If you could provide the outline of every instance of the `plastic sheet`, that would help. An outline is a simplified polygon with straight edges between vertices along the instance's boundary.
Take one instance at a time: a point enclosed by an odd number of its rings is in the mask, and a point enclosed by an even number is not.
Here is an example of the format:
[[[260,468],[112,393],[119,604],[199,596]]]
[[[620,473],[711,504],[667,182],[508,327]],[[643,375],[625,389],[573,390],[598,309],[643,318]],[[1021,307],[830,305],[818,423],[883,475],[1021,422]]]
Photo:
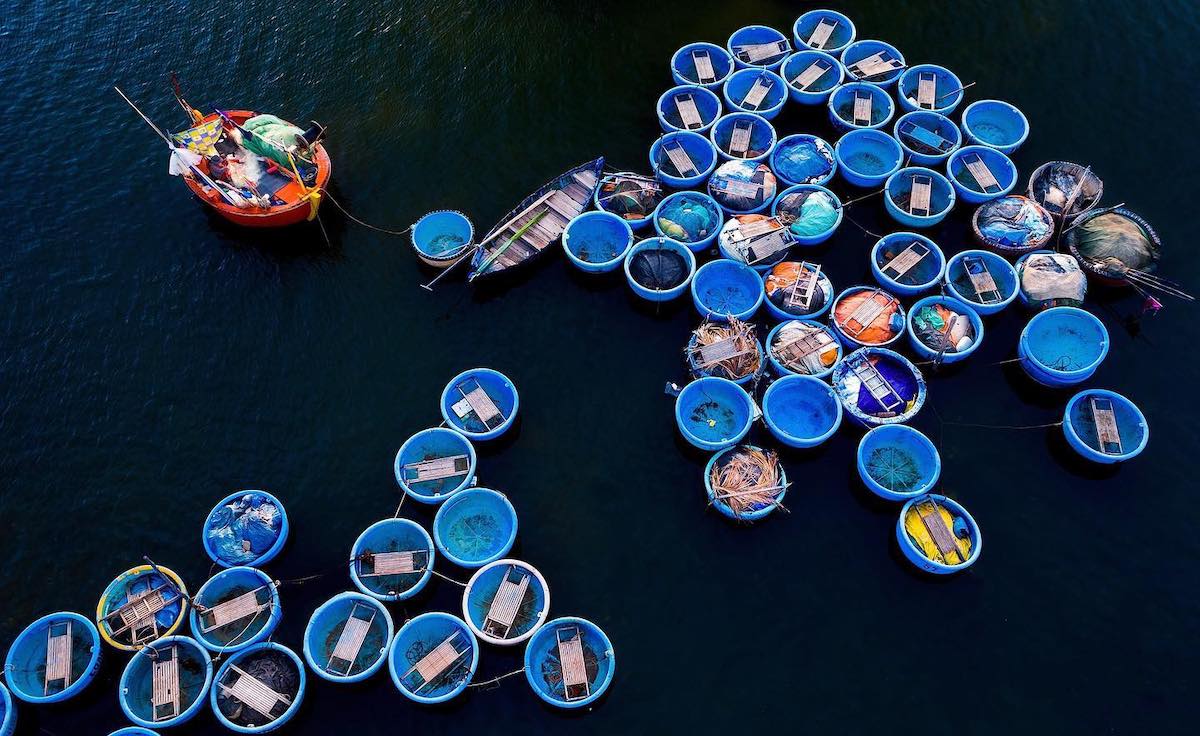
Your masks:
[[[1023,298],[1032,306],[1043,308],[1055,306],[1079,306],[1085,298],[1087,287],[1086,275],[1075,258],[1066,254],[1036,252],[1028,255],[1018,266],[1018,277]]]
[[[821,191],[811,190],[803,190],[790,193],[781,198],[776,206],[776,213],[792,220],[788,228],[797,236],[815,236],[827,232],[836,225],[839,217],[840,206],[832,196]]]
[[[1040,247],[1045,244],[1053,232],[1054,224],[1049,212],[1032,200],[1019,196],[1007,196],[982,204],[975,217],[975,223],[979,236],[990,246],[1003,249],[1022,250]]]
[[[663,249],[643,249],[635,253],[630,262],[630,273],[637,282],[649,289],[664,290],[671,289],[685,282],[689,275],[688,265],[683,256],[671,250]]]
[[[206,530],[212,548],[221,559],[232,564],[248,564],[258,559],[273,546],[281,531],[282,517],[280,509],[272,502],[259,494],[247,493],[214,512],[209,518]]]
[[[779,176],[795,184],[816,183],[827,180],[834,166],[834,153],[832,147],[822,139],[814,137],[799,137],[780,144],[773,158],[775,169]]]
[[[723,207],[732,212],[750,212],[760,208],[775,197],[777,189],[777,180],[767,165],[748,161],[728,161],[717,168],[708,184],[709,193]]]
[[[664,235],[684,243],[698,242],[715,234],[722,223],[720,212],[708,197],[695,193],[685,193],[664,202],[656,217],[658,225]]]
[[[968,315],[951,309],[943,304],[937,303],[921,307],[914,312],[912,317],[915,335],[925,344],[934,350],[948,352],[961,352],[969,349],[976,339],[975,330]]]

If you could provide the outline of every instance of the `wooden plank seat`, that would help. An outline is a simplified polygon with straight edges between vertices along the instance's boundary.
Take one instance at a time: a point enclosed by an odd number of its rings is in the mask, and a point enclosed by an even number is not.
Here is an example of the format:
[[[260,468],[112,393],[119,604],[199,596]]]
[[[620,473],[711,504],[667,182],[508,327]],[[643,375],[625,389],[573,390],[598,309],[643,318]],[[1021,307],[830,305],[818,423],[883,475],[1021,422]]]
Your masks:
[[[156,723],[179,716],[181,701],[179,684],[178,649],[173,645],[165,650],[153,650],[155,658],[152,662],[152,687],[151,700],[153,719]]]
[[[250,618],[271,607],[273,597],[269,586],[265,585],[209,607],[196,606],[201,632],[206,634],[215,630]],[[259,600],[265,595],[265,600]]]
[[[1003,300],[1003,296],[998,287],[983,257],[977,256],[968,256],[963,258],[962,264],[964,269],[980,303],[987,304],[997,303]]]
[[[752,140],[752,136],[754,124],[752,120],[742,118],[735,121],[730,135],[729,148],[730,155],[741,157],[748,156]]]
[[[854,124],[860,126],[871,126],[873,109],[873,94],[859,90],[855,90],[854,94],[853,115]]]
[[[326,671],[344,677],[349,675],[361,651],[366,638],[375,619],[377,611],[374,607],[356,601],[344,625],[325,667]],[[365,609],[367,615],[360,614],[360,609]]]
[[[869,358],[859,355],[852,361],[851,366],[852,371],[862,382],[869,392],[880,404],[886,411],[894,412],[905,404],[904,400],[885,378],[879,372]]]
[[[984,193],[995,193],[1003,189],[991,170],[980,154],[972,153],[961,157],[961,161]]]
[[[564,692],[564,698],[568,701],[583,699],[591,695],[582,643],[581,630],[577,626],[570,629],[564,627],[556,630],[556,640]],[[564,632],[568,633],[567,638],[563,637]]]
[[[763,184],[756,182],[749,182],[722,177],[709,180],[710,185],[714,191],[734,196],[752,199],[757,199],[763,191]]]
[[[880,270],[895,280],[899,279],[916,265],[932,251],[927,246],[915,240],[903,251],[884,264]]]
[[[892,302],[892,297],[878,290],[873,290],[870,298],[860,303],[847,319],[842,323],[841,328],[851,337],[857,337],[868,328],[883,312]]]
[[[795,241],[789,230],[785,229],[779,229],[753,239],[746,245],[743,251],[745,255],[747,264],[752,266],[769,260],[781,252],[788,250]]]
[[[470,465],[469,456],[465,455],[456,455],[409,463],[401,467],[407,483],[416,483],[441,480],[468,474]]]
[[[754,44],[745,44],[734,47],[735,55],[744,62],[750,64],[756,64],[788,52],[791,44],[784,38],[776,41]]]
[[[914,174],[911,179],[911,185],[908,211],[911,215],[926,217],[931,214],[932,180],[931,176],[920,174]]]
[[[786,227],[776,216],[750,222],[739,222],[739,225],[728,233],[729,242],[736,243],[745,240],[752,240],[782,229]]]
[[[815,28],[807,41],[807,45],[815,49],[823,50],[831,37],[839,22],[839,21],[827,18],[822,18]]]
[[[703,127],[704,123],[695,101],[693,93],[682,93],[674,96],[673,100],[677,111],[683,124],[685,129],[690,130]]]
[[[944,560],[949,564],[950,560],[949,555],[953,553],[958,557],[959,562],[965,562],[965,558],[961,551],[951,530],[946,524],[937,504],[930,497],[929,504],[933,510],[919,509],[920,518],[923,524]]]
[[[904,64],[892,56],[890,52],[883,50],[850,64],[847,68],[851,75],[860,80],[865,80],[884,75],[904,67]]]
[[[675,140],[671,140],[662,142],[661,149],[671,163],[675,168],[679,176],[696,176],[700,173],[698,168],[682,144]]]
[[[692,352],[693,361],[699,368],[706,369],[720,362],[756,352],[754,349],[738,349],[738,338],[735,334],[715,342],[697,348]]]
[[[47,631],[47,643],[44,682],[44,696],[49,696],[52,690],[60,693],[72,684],[72,660],[73,646],[72,633],[73,629],[71,620],[51,622]]]
[[[819,80],[832,66],[829,62],[822,59],[818,59],[813,62],[791,81],[794,86],[802,91],[807,91],[808,88]]]
[[[1098,448],[1103,454],[1119,455],[1124,453],[1122,441],[1115,415],[1115,408],[1110,398],[1098,396],[1091,396],[1089,403],[1092,416],[1096,428]]]
[[[448,672],[456,663],[472,650],[461,629],[457,629],[437,646],[425,655],[405,673],[401,679],[406,680],[414,674],[421,678],[421,683],[412,690],[418,692],[431,684]],[[455,644],[460,638],[465,648],[459,649]]]
[[[468,378],[455,386],[463,398],[451,406],[460,419],[465,420],[473,413],[488,431],[499,426],[504,422],[506,417],[480,383],[475,378]]]
[[[921,108],[931,110],[936,107],[936,87],[937,77],[934,72],[924,71],[919,73],[918,77],[917,94],[917,106]]]
[[[801,330],[797,329],[800,335],[777,344],[775,350],[777,355],[786,363],[790,365],[802,365],[811,373],[819,372],[823,367],[820,360],[820,356],[828,346],[835,344],[833,338],[822,329]]]
[[[954,142],[942,136],[937,132],[916,124],[910,120],[906,120],[897,128],[900,134],[926,147],[941,153],[947,153],[955,148]]]
[[[697,82],[704,84],[709,84],[715,82],[717,78],[709,52],[704,49],[696,49],[691,52],[691,55],[697,76]]]
[[[763,74],[757,77],[741,103],[743,107],[752,110],[757,110],[761,107],[774,85],[773,80],[765,74]]]
[[[103,621],[110,629],[111,635],[115,638],[129,633],[131,644],[140,644],[158,638],[158,625],[156,619],[158,613],[181,598],[180,592],[171,584],[165,583],[153,589],[140,593],[130,593],[126,603],[104,616]]]
[[[507,638],[528,589],[531,575],[517,570],[515,566],[509,566],[494,596],[484,620],[483,630],[490,635]],[[511,579],[514,572],[519,577],[515,582]]]
[[[274,690],[270,686],[231,663],[225,677],[229,678],[231,674],[235,676],[231,684],[219,683],[220,689],[228,696],[236,700],[270,721],[276,720],[281,715],[274,712],[279,705],[290,706],[291,698]]]
[[[417,550],[415,551],[396,551],[390,552],[364,553],[357,561],[359,577],[379,577],[411,574],[424,572],[427,564],[422,560],[427,559],[428,550]],[[365,570],[368,565],[370,570]]]

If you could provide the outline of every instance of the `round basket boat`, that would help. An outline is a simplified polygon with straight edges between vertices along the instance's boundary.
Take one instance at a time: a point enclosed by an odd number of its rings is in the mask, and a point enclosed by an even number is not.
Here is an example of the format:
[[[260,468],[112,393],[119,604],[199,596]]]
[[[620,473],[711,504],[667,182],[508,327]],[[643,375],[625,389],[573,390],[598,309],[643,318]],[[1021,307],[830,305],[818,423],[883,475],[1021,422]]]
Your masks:
[[[783,261],[762,273],[765,293],[765,304],[769,313],[776,319],[785,320],[800,318],[816,318],[826,313],[832,305],[834,294],[832,282],[819,264],[796,261]]]
[[[677,298],[685,292],[696,271],[696,257],[687,245],[666,237],[655,237],[640,241],[631,248],[623,262],[626,279],[635,295],[650,302],[664,302]]]
[[[961,251],[947,261],[945,280],[947,293],[967,304],[979,314],[984,316],[1000,312],[1017,298],[1018,287],[1015,269],[1007,260],[992,252],[980,250]]]
[[[753,401],[747,392],[739,385],[727,379],[709,376],[698,379],[686,385],[677,397],[675,411],[677,424],[684,439],[697,448],[707,451],[718,451],[735,445],[748,433],[753,420]]]
[[[1141,454],[1150,439],[1147,420],[1139,408],[1129,399],[1118,393],[1101,389],[1089,389],[1076,394],[1068,403],[1064,413],[1063,428],[1068,444],[1084,458],[1102,464],[1111,464],[1131,459]]]
[[[766,273],[788,258],[794,240],[770,241],[763,245],[746,233],[757,231],[759,235],[782,229],[782,224],[768,215],[752,214],[748,215],[735,215],[726,221],[718,236],[718,250],[724,258],[748,265],[760,273]]]
[[[775,147],[778,139],[777,132],[770,122],[756,114],[745,112],[731,112],[718,119],[709,132],[709,137],[722,160],[760,161],[766,159]],[[733,134],[736,129],[748,129],[749,133],[748,143],[745,149],[730,147],[734,141]]]
[[[1018,283],[1018,296],[1023,305],[1037,310],[1058,306],[1082,306],[1087,292],[1087,276],[1074,256],[1049,250],[1038,250],[1021,256],[1014,265]]]
[[[438,210],[422,216],[413,226],[410,233],[410,240],[419,259],[428,265],[440,268],[448,267],[470,247],[474,238],[474,230],[471,222],[463,213],[453,210]]]
[[[611,642],[602,630],[590,621],[575,617],[560,617],[548,622],[531,638],[524,655],[524,669],[529,686],[544,701],[553,706],[570,709],[582,708],[599,699],[610,686],[615,669],[615,656]]]
[[[767,339],[769,363],[778,376],[800,375],[822,378],[829,376],[843,356],[843,346],[830,326],[812,320],[797,319],[781,322],[769,334]]]
[[[703,135],[688,131],[676,131],[662,136],[651,145],[649,152],[650,164],[657,178],[664,184],[679,189],[685,189],[697,186],[704,182],[716,167],[718,160],[718,152],[711,140]]]
[[[710,376],[727,379],[744,386],[762,374],[765,368],[765,357],[763,347],[756,336],[757,329],[754,325],[742,323],[705,322],[693,331],[685,351],[688,367],[694,377],[706,377]],[[706,352],[708,346],[721,343],[727,340],[731,341],[728,353],[720,353],[715,357]]]
[[[728,448],[713,455],[706,465],[704,473],[705,488],[709,504],[725,517],[735,521],[750,522],[761,520],[776,510],[782,503],[788,487],[786,473],[775,452],[746,444]]]
[[[1050,212],[1033,200],[1021,195],[1008,195],[986,202],[977,208],[972,218],[972,229],[980,244],[1003,255],[1016,256],[1044,248],[1054,235],[1054,220]]]
[[[684,45],[673,54],[671,61],[672,78],[680,85],[700,85],[710,89],[718,89],[734,68],[732,57],[726,49],[715,44],[704,42],[698,42]],[[704,65],[705,59],[711,68],[711,76],[702,74],[701,70],[708,71]],[[697,59],[701,62],[698,70]]]
[[[830,94],[827,104],[829,119],[836,130],[843,132],[858,130],[877,130],[888,124],[895,116],[895,104],[887,92],[875,85],[859,82],[851,82],[838,87]],[[869,118],[865,116],[860,119],[856,117],[856,100],[869,97],[871,101]]]
[[[890,345],[898,341],[905,331],[905,311],[898,298],[883,289],[869,286],[853,286],[840,293],[833,303],[830,320],[835,332],[844,344],[851,347],[880,347]]]
[[[727,48],[738,69],[750,67],[772,69],[777,69],[792,50],[789,40],[783,33],[771,27],[760,25],[748,25],[735,31],[728,39]]]
[[[144,728],[168,728],[188,722],[195,717],[204,704],[205,697],[213,681],[213,667],[208,651],[192,638],[181,636],[168,636],[157,640],[137,652],[127,664],[120,679],[119,700],[121,708],[130,721]],[[155,664],[174,659],[174,672],[178,680],[174,688],[174,703],[155,706]]]
[[[967,106],[962,114],[962,129],[969,142],[993,148],[1006,154],[1014,153],[1026,140],[1030,131],[1029,122],[1023,113],[1016,107],[1006,102],[995,100],[979,100]]]
[[[211,708],[220,724],[238,733],[255,734],[275,731],[290,721],[300,708],[306,691],[306,669],[300,657],[288,647],[272,642],[262,642],[231,655],[218,669],[210,695]],[[242,697],[256,702],[253,706],[243,701]],[[259,712],[259,707],[270,712],[266,713]]]
[[[485,642],[502,646],[511,646],[527,640],[545,621],[550,605],[550,593],[548,585],[539,571],[527,563],[513,559],[501,559],[482,567],[472,575],[465,588],[462,601],[463,618],[474,634]]]
[[[892,218],[905,227],[916,228],[930,227],[941,222],[954,206],[957,196],[955,190],[947,178],[934,170],[922,167],[907,167],[899,170],[890,176],[885,183],[884,205]],[[928,182],[930,189],[927,207],[914,202],[913,194],[918,185]]]
[[[836,171],[837,165],[833,146],[818,136],[806,134],[792,134],[781,139],[773,150],[769,158],[769,164],[779,183],[785,186],[793,186],[799,184],[825,185],[832,179]]]
[[[711,246],[716,238],[724,219],[723,211],[715,200],[704,192],[688,191],[680,191],[667,196],[660,204],[654,215],[654,227],[657,234],[685,244],[694,252],[700,252]]]
[[[142,727],[126,727],[113,732],[108,736],[158,736],[156,732]],[[0,730],[0,736],[9,736],[1,730]]]
[[[476,368],[463,371],[448,382],[441,395],[440,408],[447,427],[459,432],[471,440],[484,441],[499,437],[511,427],[517,415],[519,407],[519,396],[516,387],[508,377],[496,370],[485,368]]]
[[[603,175],[593,197],[593,205],[597,210],[614,214],[621,218],[635,231],[643,230],[650,225],[655,211],[663,197],[662,185],[658,179],[631,172],[621,172]]]
[[[898,80],[897,95],[901,108],[907,111],[927,110],[949,116],[961,103],[964,97],[963,85],[958,76],[944,67],[933,64],[920,64],[906,68]],[[927,84],[931,79],[934,83],[933,101],[922,103],[919,96],[920,88],[923,82]]]
[[[259,490],[246,490],[233,493],[221,500],[208,515],[202,531],[202,541],[205,551],[212,560],[223,567],[264,565],[277,557],[286,543],[289,531],[288,519],[283,504],[272,494]]]
[[[921,432],[902,424],[876,426],[863,435],[857,450],[857,466],[859,474],[866,487],[878,496],[887,500],[902,501],[928,493],[939,480],[941,469],[940,455],[931,441]]]
[[[748,68],[736,71],[730,75],[723,86],[724,100],[732,111],[749,112],[768,120],[778,116],[789,96],[789,87],[780,75],[770,70],[758,68]]]
[[[942,295],[933,295],[919,300],[908,310],[907,323],[909,339],[914,351],[921,359],[944,363],[953,363],[963,360],[978,349],[983,339],[984,331],[982,319],[974,309],[957,299]]]
[[[433,542],[429,534],[417,523],[407,519],[393,518],[379,521],[370,526],[358,537],[352,549],[349,571],[354,585],[363,593],[383,601],[396,601],[410,598],[420,592],[431,578],[435,555]]]
[[[862,348],[845,357],[833,370],[832,381],[845,410],[851,419],[862,426],[871,427],[890,424],[898,424],[911,420],[919,411],[925,402],[927,391],[926,384],[919,369],[906,358],[896,352],[881,348]]]
[[[1109,352],[1109,336],[1104,324],[1090,312],[1074,307],[1054,307],[1035,315],[1022,331],[1018,345],[1018,354],[1022,368],[1034,381],[1049,387],[1073,386],[1090,378]]]
[[[184,621],[187,608],[187,588],[177,574],[163,566],[144,565],[135,567],[121,574],[108,585],[102,594],[97,605],[96,620],[98,631],[105,642],[123,651],[137,651],[154,639],[174,634]],[[156,601],[161,596],[161,606],[155,615],[152,624],[135,629],[127,627],[123,624],[120,614],[134,600],[152,596]]]
[[[26,702],[34,704],[47,704],[65,701],[79,694],[93,681],[100,667],[102,649],[99,632],[93,623],[81,615],[70,612],[60,612],[43,616],[29,625],[16,637],[8,651],[4,666],[6,681],[13,695]]]
[[[3,683],[0,683],[0,736],[12,736],[15,731],[17,720],[17,711],[12,697],[10,693]]]
[[[657,116],[663,132],[680,131],[706,132],[722,113],[722,102],[715,92],[701,85],[688,84],[674,87],[666,91],[659,98],[656,105]],[[685,111],[689,119],[684,121]]]
[[[392,681],[401,694],[418,704],[437,704],[449,701],[464,691],[474,675],[479,659],[479,644],[472,630],[458,617],[443,612],[428,612],[416,616],[403,625],[392,642],[388,655],[388,667]]]
[[[830,438],[842,423],[843,412],[842,407],[831,386],[820,379],[805,375],[787,375],[773,382],[764,394],[762,407],[765,423],[772,434],[783,444],[797,448],[810,448],[821,444]]]
[[[235,567],[220,571],[204,584],[194,596],[189,616],[190,629],[195,640],[211,652],[220,653],[239,651],[272,635],[279,623],[282,611],[276,583],[262,571],[249,567]]]
[[[1109,210],[1094,210],[1077,218],[1071,229],[1065,233],[1064,240],[1069,253],[1077,259],[1081,268],[1102,283],[1113,286],[1131,286],[1126,274],[1131,270],[1146,273],[1155,272],[1161,253],[1161,241],[1157,232],[1142,217],[1122,207]]]
[[[911,296],[934,288],[945,276],[946,259],[940,248],[929,238],[910,232],[899,232],[886,235],[876,243],[871,252],[871,267],[876,280],[888,291],[905,296]]]
[[[773,202],[771,212],[782,223],[786,223],[795,242],[800,245],[817,245],[829,239],[842,222],[844,211],[841,201],[832,191],[819,185],[801,184],[786,188]]]
[[[743,161],[728,161],[717,168],[707,185],[707,191],[725,212],[733,215],[758,213],[766,209],[772,202],[777,192],[777,179],[766,164]]]
[[[742,263],[727,259],[718,259],[708,263],[698,269],[691,283],[690,289],[694,305],[702,318],[723,321],[733,318],[744,320],[751,318],[757,311],[764,299],[763,283],[757,271]]]
[[[386,607],[375,598],[352,592],[346,592],[337,595],[317,608],[308,621],[304,636],[303,655],[308,665],[319,677],[333,682],[346,683],[360,682],[372,676],[383,667],[394,631],[393,620]]]
[[[955,501],[942,495],[928,494],[909,500],[902,508],[897,522],[896,533],[900,549],[908,560],[920,569],[933,574],[949,574],[959,572],[971,566],[978,559],[983,543],[979,527],[965,508]],[[939,540],[947,548],[943,553]]]
[[[394,475],[403,492],[414,500],[427,504],[440,503],[472,483],[477,465],[477,455],[472,443],[459,431],[439,427],[422,430],[406,440],[397,453],[394,463]],[[468,392],[475,387],[473,383],[467,388]],[[473,419],[479,415],[472,413],[469,418]]]
[[[628,221],[617,215],[606,211],[591,211],[580,214],[569,222],[561,238],[563,249],[569,261],[582,271],[594,273],[609,272],[619,267],[633,242],[633,231]]]
[[[823,51],[815,50],[804,50],[789,56],[780,68],[780,74],[786,82],[790,99],[800,104],[811,105],[825,104],[833,90],[842,84],[844,77],[844,69],[835,57]]]
[[[905,59],[898,49],[890,44],[882,41],[865,39],[853,42],[843,49],[839,57],[846,70],[847,79],[876,85],[885,88],[895,85],[905,67]],[[869,75],[857,65],[861,62],[877,55],[882,54],[889,58],[891,62],[890,68],[885,71]]]
[[[793,35],[797,48],[805,47],[822,50],[832,54],[839,52],[855,40],[856,32],[855,25],[847,16],[839,12],[827,9],[815,9],[804,13],[793,23]]]
[[[923,166],[933,166],[944,162],[962,145],[962,132],[950,119],[939,113],[921,110],[906,113],[897,120],[893,130],[895,136],[912,164]]]
[[[953,153],[947,161],[947,172],[959,198],[968,203],[977,204],[993,200],[1008,194],[1017,185],[1018,173],[1015,164],[1003,153],[995,149],[984,146],[966,146]]]
[[[1094,209],[1098,204],[1104,192],[1103,182],[1090,167],[1063,161],[1051,161],[1037,168],[1029,177],[1026,194],[1064,224],[1068,224],[1081,215]]]
[[[439,508],[433,523],[434,540],[439,552],[451,562],[462,567],[476,568],[499,559],[508,553],[515,541],[518,525],[516,512],[508,498],[498,491],[484,488],[471,488],[462,492]]]
[[[838,165],[838,172],[847,183],[862,188],[880,187],[892,175],[900,169],[904,156],[902,148],[895,138],[879,130],[854,130],[845,134],[835,145],[835,155]]]

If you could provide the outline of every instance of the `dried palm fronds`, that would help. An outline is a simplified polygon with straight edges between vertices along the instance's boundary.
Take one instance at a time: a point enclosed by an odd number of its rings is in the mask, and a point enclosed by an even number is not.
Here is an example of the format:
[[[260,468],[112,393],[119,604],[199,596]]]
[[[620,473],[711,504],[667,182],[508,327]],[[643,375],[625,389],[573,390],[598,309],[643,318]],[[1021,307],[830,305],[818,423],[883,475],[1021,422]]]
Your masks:
[[[734,380],[758,373],[761,368],[761,357],[759,352],[755,326],[730,317],[729,324],[706,322],[696,329],[687,348],[688,359],[692,366],[707,374]]]
[[[777,454],[746,445],[738,448],[731,452],[723,462],[714,463],[709,478],[716,500],[726,505],[739,517],[772,505],[785,509],[778,499],[790,484],[783,482],[783,472]]]

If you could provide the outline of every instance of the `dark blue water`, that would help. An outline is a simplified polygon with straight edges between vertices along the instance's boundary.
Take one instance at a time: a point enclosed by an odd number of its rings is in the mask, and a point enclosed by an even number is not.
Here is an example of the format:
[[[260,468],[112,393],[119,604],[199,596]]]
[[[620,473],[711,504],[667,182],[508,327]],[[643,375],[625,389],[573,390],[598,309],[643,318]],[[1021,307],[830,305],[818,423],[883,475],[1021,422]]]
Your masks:
[[[521,517],[517,554],[538,566],[552,585],[552,615],[580,614],[601,624],[617,646],[617,676],[608,697],[579,719],[547,710],[518,676],[438,710],[406,702],[382,674],[360,689],[314,683],[290,734],[535,732],[656,733],[788,730],[818,732],[1189,733],[1195,722],[1200,643],[1194,493],[1198,438],[1191,397],[1197,312],[1173,303],[1133,334],[1124,328],[1139,299],[1093,291],[1088,306],[1109,324],[1114,349],[1090,385],[1119,389],[1139,402],[1153,427],[1148,452],[1127,467],[1099,472],[1072,458],[1058,430],[1002,431],[948,424],[1040,424],[1058,421],[1068,394],[1035,390],[1009,359],[1026,316],[1017,306],[989,321],[983,346],[963,367],[930,378],[930,405],[914,423],[938,441],[945,463],[942,490],[963,502],[981,524],[986,548],[971,572],[943,582],[913,575],[894,544],[895,507],[873,501],[852,468],[857,433],[843,430],[819,452],[786,455],[791,513],[742,530],[704,507],[700,457],[678,440],[663,381],[683,378],[682,349],[697,317],[686,302],[656,312],[635,306],[621,280],[578,276],[556,255],[512,285],[470,289],[453,281],[430,296],[406,241],[367,232],[324,210],[333,248],[315,231],[246,234],[213,221],[167,174],[163,146],[109,89],[116,82],[170,128],[184,124],[164,81],[176,69],[193,104],[251,107],[329,125],[336,197],[365,220],[404,227],[431,208],[462,208],[484,229],[551,175],[602,153],[616,166],[644,169],[672,51],[695,38],[720,41],[749,21],[786,27],[809,3],[119,2],[5,1],[1,22],[6,242],[0,252],[0,551],[0,647],[38,614],[64,608],[90,614],[106,582],[148,553],[198,588],[209,572],[199,532],[209,506],[235,488],[266,487],[287,502],[295,539],[269,572],[284,580],[327,571],[325,577],[285,588],[280,642],[297,647],[310,611],[351,583],[338,567],[360,530],[396,509],[391,459],[406,436],[437,423],[440,388],[462,368],[483,364],[508,372],[522,390],[522,419],[509,438],[482,451],[479,481],[507,492]],[[1200,147],[1185,125],[1199,116],[1191,55],[1200,25],[1193,3],[971,2],[949,4],[843,3],[864,36],[886,38],[913,60],[941,62],[976,84],[967,99],[1006,98],[1030,115],[1034,134],[1015,158],[1023,176],[1051,158],[1089,162],[1106,181],[1106,203],[1126,202],[1162,231],[1166,274],[1200,285],[1189,178]],[[126,656],[108,649],[102,677],[79,700],[61,708],[21,708],[21,734],[103,734],[123,724],[114,692]],[[868,252],[875,239],[848,222],[815,254],[839,288],[869,281]],[[391,608],[398,620],[425,610],[461,611],[458,587],[438,580],[415,602]],[[777,121],[780,130],[833,136],[822,111],[788,107]],[[971,244],[964,209],[930,234],[950,255]],[[480,680],[520,668],[519,653],[485,649]],[[878,199],[852,206],[853,220],[877,234],[890,226]],[[180,735],[217,732],[208,711]],[[407,503],[404,511],[427,525],[432,515]]]

